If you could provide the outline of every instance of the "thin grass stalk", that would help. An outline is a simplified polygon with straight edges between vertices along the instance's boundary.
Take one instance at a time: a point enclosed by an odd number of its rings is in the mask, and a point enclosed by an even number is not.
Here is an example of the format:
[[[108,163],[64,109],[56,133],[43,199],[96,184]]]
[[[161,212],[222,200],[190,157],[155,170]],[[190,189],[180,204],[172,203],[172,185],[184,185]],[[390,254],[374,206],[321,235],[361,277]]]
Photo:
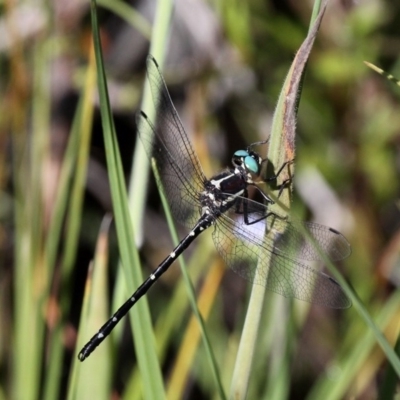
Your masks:
[[[62,228],[70,192],[70,179],[74,168],[76,164],[77,147],[79,143],[79,131],[77,127],[79,124],[81,107],[78,103],[77,112],[72,125],[71,133],[65,153],[59,178],[56,198],[45,243],[45,254],[47,266],[52,277],[56,262],[56,258],[60,240]],[[62,336],[64,331],[59,320],[57,324],[50,333],[49,354],[50,358],[46,366],[44,385],[44,399],[53,399],[58,396],[59,384],[61,376],[63,349],[63,343]],[[49,283],[48,292],[50,289],[50,281]],[[65,306],[64,310],[68,309]]]
[[[70,276],[76,259],[79,233],[81,226],[81,221],[84,197],[84,193],[89,159],[90,144],[93,124],[93,115],[94,111],[93,102],[93,97],[95,89],[96,79],[95,61],[94,56],[93,47],[91,44],[89,54],[89,60],[83,92],[82,103],[82,111],[78,131],[79,139],[75,173],[74,172],[73,183],[71,190],[71,199],[67,215],[66,226],[66,235],[64,251],[62,261],[62,280],[65,282]]]
[[[84,294],[79,323],[80,328],[78,334],[77,342],[77,346],[81,346],[83,344],[83,340],[81,337],[81,333],[85,330],[81,327],[85,327],[88,321],[89,309],[91,292],[90,288],[92,284],[93,262],[91,262],[89,266],[85,286]],[[75,357],[72,363],[72,368],[68,385],[67,400],[72,400],[79,399],[77,395],[78,389],[78,383],[81,372],[79,368]],[[77,349],[74,355],[77,355]]]
[[[345,293],[350,299],[353,305],[369,329],[374,333],[376,340],[386,355],[398,377],[400,377],[400,359],[382,332],[378,327],[371,316],[368,312],[365,306],[359,297],[355,292],[347,281],[343,277],[332,262],[329,259],[320,247],[305,230],[303,235],[307,235],[309,240],[312,241],[320,256],[327,268],[332,275],[339,284]]]
[[[181,323],[181,315],[184,315],[190,304],[187,293],[187,289],[185,281],[182,278],[177,285],[165,311],[158,319],[155,328],[157,343],[157,348],[159,356],[162,361],[165,358],[167,347],[171,339],[174,332]],[[204,272],[211,261],[210,248],[204,237],[198,239],[198,243],[187,266],[190,281],[192,282],[194,287],[195,287],[204,274]],[[185,268],[184,263],[179,268]]]
[[[352,304],[359,314],[369,329],[374,333],[376,340],[383,350],[398,376],[400,377],[400,359],[386,338],[377,326],[370,314],[368,312],[364,304],[350,285],[343,277],[336,267],[314,239],[307,231],[307,230],[299,225],[299,229],[302,229],[303,234],[313,245],[319,254],[320,259],[324,262],[324,264],[334,279],[338,282],[346,296],[351,300]],[[289,208],[280,202],[280,206],[284,211],[289,212]]]
[[[371,331],[374,333],[376,340],[383,350],[394,369],[398,377],[400,377],[400,359],[386,338],[376,324],[363,303],[357,294],[350,285],[343,277],[336,267],[314,239],[303,226],[299,226],[303,234],[313,245],[319,254],[319,256],[330,273],[339,284],[346,295],[351,301],[354,307]],[[286,211],[290,210],[284,205],[281,207]]]
[[[331,363],[329,370],[333,370],[336,376],[334,380],[328,373],[322,375],[308,394],[307,400],[318,400],[322,398],[329,400],[336,400],[343,399],[356,380],[357,376],[365,365],[375,348],[376,338],[372,330],[366,330],[357,340],[356,344],[349,351],[343,352],[336,357]],[[392,321],[398,321],[398,317],[400,304],[400,292],[395,292],[382,307],[379,307],[379,312],[376,317],[377,325],[380,330],[384,330]]]
[[[364,61],[365,64],[370,68],[384,77],[398,86],[400,86],[400,80],[396,77],[380,68],[371,63]]]
[[[189,375],[201,337],[201,333],[198,321],[196,317],[192,316],[189,322],[179,351],[176,360],[171,376],[167,390],[167,399],[174,400],[172,399],[183,398]],[[206,321],[212,309],[225,269],[222,260],[219,258],[214,261],[201,289],[198,298],[198,304],[199,312]],[[216,386],[219,399],[223,395],[220,374],[217,365],[210,364],[211,368],[217,370],[212,375],[218,376],[220,387]],[[210,362],[215,361],[215,356]],[[208,344],[204,339],[205,346]]]
[[[224,392],[220,375],[214,353],[207,334],[205,324],[202,316],[199,310],[196,299],[196,295],[183,258],[182,255],[179,259],[179,263],[191,306],[193,312],[198,321],[203,341],[212,373],[215,380],[216,387],[220,397],[223,400],[227,398]],[[170,231],[174,245],[176,246],[179,242],[178,236],[174,224],[167,200],[164,195],[162,190],[160,190],[160,195]],[[152,164],[153,171],[158,181],[160,181],[155,161]]]
[[[182,317],[187,311],[189,303],[184,280],[180,279],[176,286],[172,299],[169,300],[167,307],[158,318],[154,329],[156,338],[157,354],[161,364],[163,363],[167,351],[167,347],[175,332],[177,332],[182,323]],[[210,257],[203,256],[210,253],[209,246],[204,237],[199,239],[199,244],[195,249],[190,261],[187,269],[190,275],[190,279],[194,286],[195,286],[203,274],[206,267],[210,262]],[[140,386],[140,378],[138,368],[136,366],[130,378],[130,380],[124,393],[124,400],[140,400],[140,393],[135,389]]]

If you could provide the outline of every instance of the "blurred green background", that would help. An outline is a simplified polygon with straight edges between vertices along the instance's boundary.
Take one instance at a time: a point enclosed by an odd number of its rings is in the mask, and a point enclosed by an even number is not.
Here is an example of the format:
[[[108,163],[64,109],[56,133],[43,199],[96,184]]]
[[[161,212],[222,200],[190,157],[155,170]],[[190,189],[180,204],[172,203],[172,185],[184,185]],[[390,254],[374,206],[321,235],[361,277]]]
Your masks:
[[[0,40],[0,109],[0,399],[144,398],[128,325],[120,329],[101,362],[95,359],[98,350],[83,364],[75,365],[77,334],[88,268],[92,259],[105,268],[98,299],[100,310],[93,329],[100,326],[124,299],[115,295],[122,278],[118,274],[118,246],[113,222],[98,240],[101,223],[106,213],[113,213],[99,107],[90,55],[91,35],[90,2],[15,2],[8,0],[1,3]],[[399,210],[400,88],[364,65],[364,59],[400,78],[400,2],[372,0],[330,1],[307,66],[298,115],[293,210],[298,219],[312,220],[341,231],[352,244],[352,256],[337,265],[394,347],[400,328],[400,298],[397,290],[400,280],[400,214]],[[265,0],[177,0],[171,17],[164,73],[171,96],[208,176],[229,164],[233,151],[268,137],[275,106],[288,69],[308,30],[313,1]],[[248,393],[248,399],[358,399],[393,398],[397,382],[384,355],[355,309],[337,311],[286,300],[268,293]],[[140,105],[152,23],[157,5],[155,1],[112,2],[100,1],[98,12],[108,87],[125,176],[128,183],[136,141],[135,113]],[[203,346],[196,341],[197,324],[192,322],[178,267],[172,267],[148,296],[162,374],[168,398],[201,399],[218,398]],[[204,296],[203,314],[225,391],[229,393],[231,376],[249,295],[249,285],[224,267],[208,237],[203,237],[185,255],[199,297]],[[140,230],[135,231],[144,277],[171,251],[172,241],[154,182],[150,178],[146,208]],[[179,237],[186,232],[178,226]]]

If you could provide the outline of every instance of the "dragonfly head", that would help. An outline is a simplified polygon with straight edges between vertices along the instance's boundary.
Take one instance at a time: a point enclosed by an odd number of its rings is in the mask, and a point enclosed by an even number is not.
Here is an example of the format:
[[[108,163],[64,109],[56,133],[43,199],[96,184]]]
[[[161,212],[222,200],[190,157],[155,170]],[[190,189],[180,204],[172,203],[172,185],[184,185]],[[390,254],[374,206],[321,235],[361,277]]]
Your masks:
[[[262,159],[256,152],[245,150],[237,150],[233,155],[232,160],[232,164],[237,168],[243,168],[246,172],[256,176],[260,175]]]

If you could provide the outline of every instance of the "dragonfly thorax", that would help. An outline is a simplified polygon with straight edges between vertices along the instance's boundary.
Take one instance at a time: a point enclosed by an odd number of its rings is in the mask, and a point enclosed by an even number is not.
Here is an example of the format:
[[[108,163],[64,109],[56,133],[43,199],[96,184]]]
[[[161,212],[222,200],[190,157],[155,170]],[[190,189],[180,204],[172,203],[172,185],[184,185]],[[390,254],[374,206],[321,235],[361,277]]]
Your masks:
[[[240,173],[230,170],[226,170],[215,176],[211,179],[205,182],[205,190],[200,195],[200,201],[203,208],[203,213],[206,209],[211,210],[216,215],[221,213],[232,207],[235,203],[237,198],[243,194],[248,184],[248,180],[246,174]]]

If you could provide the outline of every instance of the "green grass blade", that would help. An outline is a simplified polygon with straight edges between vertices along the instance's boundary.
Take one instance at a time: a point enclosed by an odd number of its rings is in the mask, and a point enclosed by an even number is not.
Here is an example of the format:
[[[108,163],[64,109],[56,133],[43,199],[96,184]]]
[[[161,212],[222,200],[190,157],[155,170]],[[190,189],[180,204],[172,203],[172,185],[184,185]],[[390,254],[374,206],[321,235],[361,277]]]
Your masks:
[[[92,13],[93,35],[98,75],[98,80],[101,114],[108,169],[120,253],[125,275],[127,292],[132,293],[142,282],[139,258],[136,250],[130,215],[127,202],[127,197],[121,161],[109,102],[99,34],[95,1],[91,1]],[[146,298],[142,298],[129,314],[133,330],[136,353],[143,381],[144,395],[145,399],[161,399],[165,397],[161,370],[156,354],[154,337],[148,305]]]
[[[313,27],[314,23],[318,17],[318,16],[320,12],[323,0],[315,0],[313,6],[312,14],[311,16],[309,28],[309,33]],[[328,0],[326,1],[325,2],[324,7],[325,7]]]
[[[123,19],[136,29],[145,37],[149,39],[151,34],[151,27],[148,21],[130,5],[120,0],[98,0],[97,4],[109,10],[122,19]]]
[[[400,86],[400,80],[399,80],[391,74],[387,73],[387,72],[371,63],[364,61],[365,64],[370,68],[394,83],[399,86]]]
[[[60,300],[64,315],[68,315],[71,299],[69,285],[77,251],[81,221],[85,185],[93,118],[93,105],[92,101],[96,80],[93,50],[91,52],[83,93],[78,105],[73,123],[69,140],[63,163],[59,181],[58,190],[48,235],[46,239],[46,251],[49,273],[52,277],[55,264],[55,259],[59,245],[61,230],[64,220],[69,197],[70,181],[73,176],[73,183],[71,189],[71,200],[68,205],[63,253],[61,264],[61,280],[63,284],[61,289]],[[64,320],[60,319],[57,326],[49,333],[50,337],[51,357],[50,361],[46,366],[44,398],[50,400],[57,397],[58,384],[61,377],[62,364],[59,360],[63,353],[61,349],[63,343],[60,339],[60,324],[64,324]]]
[[[141,245],[142,241],[142,230],[144,210],[149,174],[149,161],[142,145],[139,140],[135,150],[129,185],[129,204],[131,212],[134,230],[136,234],[136,241],[137,245]],[[150,47],[150,52],[156,60],[161,70],[164,63],[164,54],[167,47],[172,9],[173,4],[172,0],[157,1],[157,6]],[[149,83],[145,81],[142,104],[141,108],[147,115],[150,120],[154,120],[155,114]]]
[[[379,400],[383,400],[391,398],[395,398],[399,378],[394,369],[392,365],[387,365],[383,381],[379,391]],[[399,332],[394,349],[398,357],[400,357],[400,332]]]
[[[298,52],[292,65],[280,94],[274,115],[269,143],[268,158],[276,170],[286,162],[294,159],[295,147],[296,108],[298,91],[303,71],[321,22],[325,8],[324,7]],[[230,399],[242,399],[246,398],[257,340],[258,331],[264,304],[265,288],[260,285],[253,285],[237,357],[231,386]],[[289,208],[290,203],[289,190],[284,190],[280,201]],[[286,168],[279,177],[283,181],[290,178],[290,173]],[[270,254],[263,254],[264,262],[268,262],[264,257],[270,257]],[[277,369],[284,368],[280,364]],[[284,300],[278,299],[277,304]],[[273,205],[271,211],[275,210]]]
[[[49,156],[49,119],[51,104],[49,87],[45,84],[50,68],[49,55],[43,43],[37,43],[33,50],[33,91],[31,135],[30,144],[24,149],[20,140],[27,140],[23,132],[29,125],[24,114],[13,116],[13,139],[15,163],[14,180],[16,196],[15,216],[16,228],[16,236],[14,278],[15,283],[14,292],[14,342],[13,367],[13,397],[24,400],[35,399],[39,396],[40,384],[40,375],[43,350],[45,326],[43,312],[49,283],[51,279],[43,255],[44,237],[43,232],[45,232],[43,198],[43,174],[45,162]],[[29,331],[29,341],[25,335]],[[22,129],[21,123],[25,125]]]
[[[149,161],[145,152],[139,140],[135,149],[132,166],[130,174],[128,201],[132,224],[135,235],[135,242],[137,246],[141,246],[142,242],[142,231],[144,208],[147,192],[147,188],[149,177]],[[158,59],[159,65],[163,65],[164,55],[164,50],[167,46],[167,41],[173,1],[168,0],[157,2],[156,13],[151,38],[150,52]],[[124,277],[120,270],[118,271],[113,302],[113,306],[117,308],[126,298],[125,290],[121,290],[124,286]],[[152,102],[150,88],[145,81],[143,98],[141,107],[152,120],[155,112]],[[132,268],[138,268],[135,274],[139,277],[141,277],[140,265],[138,264]],[[117,327],[114,332],[114,336],[121,335],[121,328]]]
[[[110,396],[110,390],[113,367],[112,360],[112,350],[111,341],[105,341],[96,351],[96,356],[88,358],[85,362],[84,367],[77,368],[78,362],[76,356],[78,351],[84,343],[84,336],[93,334],[104,322],[109,317],[108,290],[108,276],[107,272],[108,256],[108,233],[111,222],[111,216],[106,216],[103,221],[97,243],[93,268],[90,268],[88,283],[86,287],[85,296],[88,304],[83,307],[85,310],[81,317],[81,327],[78,338],[78,345],[75,353],[73,369],[73,383],[69,387],[70,391],[69,395],[69,399],[83,399],[90,398],[107,400]]]

